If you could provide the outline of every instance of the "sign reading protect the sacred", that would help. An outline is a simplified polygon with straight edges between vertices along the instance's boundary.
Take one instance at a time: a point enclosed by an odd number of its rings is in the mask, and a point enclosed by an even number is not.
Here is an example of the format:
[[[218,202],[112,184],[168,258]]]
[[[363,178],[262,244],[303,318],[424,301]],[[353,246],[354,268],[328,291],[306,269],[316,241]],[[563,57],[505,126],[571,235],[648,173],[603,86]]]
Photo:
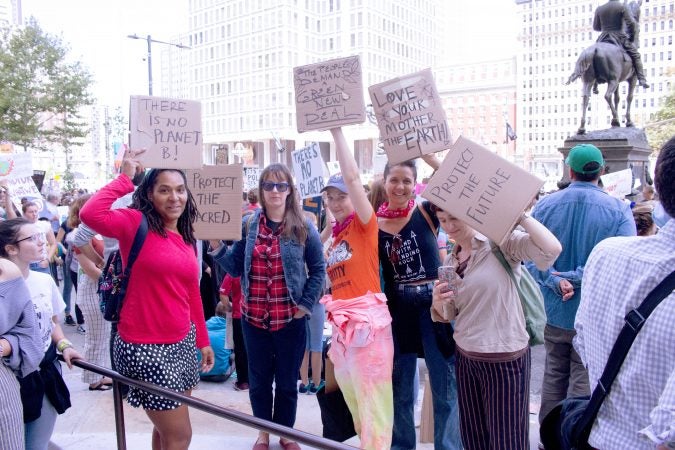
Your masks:
[[[369,92],[375,113],[382,142],[390,163],[394,164],[449,148],[451,144],[451,138],[444,110],[430,68],[419,72],[371,86]]]
[[[335,59],[315,64],[297,67],[293,68],[295,89],[297,126],[298,132],[303,132],[311,130],[324,130],[341,126],[361,123],[365,122],[365,104],[363,96],[362,72],[359,56],[352,56],[344,58]]]
[[[543,184],[542,180],[480,145],[460,136],[448,153],[441,166],[430,180],[422,196],[453,216],[459,219],[500,245],[508,236],[523,213]]]
[[[307,147],[292,152],[292,163],[296,181],[296,185],[300,194],[301,198],[315,197],[321,195],[321,189],[325,186],[324,175],[324,163],[321,154],[319,144],[313,143]]]
[[[130,103],[130,146],[137,149],[145,148],[146,152],[139,156],[139,160],[147,167],[154,168],[172,168],[177,169],[202,168],[202,146],[203,140],[201,120],[201,102],[188,100],[146,96],[131,96]]]
[[[206,166],[197,170],[187,170],[186,174],[189,188],[195,200],[198,210],[198,217],[194,224],[195,236],[199,239],[214,239],[241,240],[242,213],[241,209],[242,201],[242,166],[238,164],[230,165]]]
[[[11,195],[12,201],[19,211],[21,210],[21,198],[26,198],[30,201],[36,203],[40,212],[43,208],[43,203],[42,196],[35,183],[33,178],[32,157],[30,153],[18,153],[8,154],[2,153],[0,156],[0,180],[4,180]]]

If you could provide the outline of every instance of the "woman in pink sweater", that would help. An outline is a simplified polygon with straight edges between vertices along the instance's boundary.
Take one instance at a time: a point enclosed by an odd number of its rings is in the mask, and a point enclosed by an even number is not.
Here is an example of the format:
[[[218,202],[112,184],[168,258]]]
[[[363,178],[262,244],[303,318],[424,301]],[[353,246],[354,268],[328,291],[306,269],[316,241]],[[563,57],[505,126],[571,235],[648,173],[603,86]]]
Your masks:
[[[199,370],[206,372],[212,368],[214,360],[213,351],[210,346],[201,303],[193,223],[196,217],[196,206],[183,173],[173,169],[153,169],[146,176],[134,194],[131,208],[111,210],[113,201],[135,190],[131,179],[144,169],[134,157],[142,152],[129,150],[125,155],[120,176],[96,193],[80,212],[81,220],[102,235],[118,239],[125,266],[137,230],[144,214],[148,223],[148,233],[131,272],[113,348],[113,358],[120,373],[126,376],[172,389],[189,395],[199,379]],[[134,407],[142,406],[154,426],[152,440],[152,449],[187,449],[191,439],[191,429],[187,406],[183,404],[131,387],[127,400]],[[202,358],[201,369],[197,362],[195,346],[201,350]]]

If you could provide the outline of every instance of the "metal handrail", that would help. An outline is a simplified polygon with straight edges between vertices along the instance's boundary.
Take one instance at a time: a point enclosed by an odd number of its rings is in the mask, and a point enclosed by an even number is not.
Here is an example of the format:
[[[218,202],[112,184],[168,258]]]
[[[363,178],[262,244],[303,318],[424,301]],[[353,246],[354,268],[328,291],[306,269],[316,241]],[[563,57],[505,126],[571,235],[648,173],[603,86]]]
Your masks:
[[[183,403],[189,406],[219,417],[265,432],[283,437],[321,449],[334,450],[352,450],[356,447],[351,446],[268,421],[231,409],[221,407],[197,398],[180,393],[160,386],[126,377],[112,370],[91,363],[84,360],[71,360],[73,365],[113,379],[113,390],[117,443],[118,450],[126,450],[126,436],[124,423],[123,402],[121,384],[130,385],[159,396]]]

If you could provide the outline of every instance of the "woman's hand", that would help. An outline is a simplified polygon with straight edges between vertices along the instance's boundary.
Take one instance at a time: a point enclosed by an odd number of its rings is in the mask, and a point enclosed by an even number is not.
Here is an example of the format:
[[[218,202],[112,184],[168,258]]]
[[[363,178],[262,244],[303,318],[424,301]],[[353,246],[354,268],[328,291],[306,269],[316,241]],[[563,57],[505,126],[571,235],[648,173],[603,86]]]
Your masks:
[[[215,359],[213,350],[211,346],[205,347],[200,349],[202,358],[201,359],[201,365],[200,372],[209,372],[213,368]]]
[[[140,162],[136,158],[144,153],[145,153],[146,149],[141,149],[137,150],[127,149],[125,152],[122,162],[121,168],[121,172],[127,175],[131,179],[143,172],[144,168]]]
[[[67,365],[69,369],[72,369],[72,361],[78,359],[85,359],[72,347],[66,347],[62,352],[62,354],[63,358]]]
[[[307,313],[303,310],[299,308],[298,308],[297,312],[294,314],[293,319],[299,319],[305,316],[306,314]]]
[[[455,294],[454,290],[449,289],[449,284],[446,282],[440,282],[435,280],[432,298],[432,306],[431,308],[432,320],[438,322],[448,323],[454,319],[456,315],[456,310],[454,302]]]

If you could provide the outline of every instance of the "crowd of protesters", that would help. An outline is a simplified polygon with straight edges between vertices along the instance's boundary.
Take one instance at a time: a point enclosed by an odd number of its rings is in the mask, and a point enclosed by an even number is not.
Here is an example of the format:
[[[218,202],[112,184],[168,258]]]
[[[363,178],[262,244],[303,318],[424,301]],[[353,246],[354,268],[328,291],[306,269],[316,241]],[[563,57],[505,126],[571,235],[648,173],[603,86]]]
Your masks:
[[[127,151],[118,177],[93,195],[83,192],[47,196],[43,213],[29,200],[16,209],[5,186],[0,186],[0,294],[1,298],[0,343],[3,405],[0,424],[13,432],[1,433],[2,448],[46,448],[58,415],[71,405],[56,354],[61,353],[68,366],[79,357],[129,376],[188,394],[200,380],[222,381],[235,376],[234,389],[248,392],[254,416],[293,428],[299,393],[315,394],[323,389],[324,323],[332,336],[328,357],[363,449],[413,449],[416,445],[414,406],[416,401],[418,357],[424,358],[429,371],[434,427],[434,449],[529,449],[530,346],[518,294],[503,260],[517,277],[529,269],[542,290],[548,319],[544,334],[546,357],[540,420],[566,396],[589,394],[608,355],[595,348],[598,338],[611,347],[613,334],[603,330],[601,314],[591,314],[596,296],[586,295],[587,279],[600,276],[595,262],[590,274],[585,269],[609,236],[659,237],[659,251],[672,243],[673,140],[664,146],[656,168],[656,182],[627,200],[613,198],[603,191],[600,180],[605,165],[601,149],[586,143],[573,148],[566,160],[570,182],[538,200],[529,214],[525,212],[508,239],[499,247],[466,223],[416,196],[418,164],[413,160],[387,166],[367,192],[341,129],[331,131],[341,172],[332,176],[322,191],[326,214],[309,221],[303,211],[290,169],[279,163],[264,168],[257,187],[243,194],[241,240],[198,242],[192,233],[197,209],[181,170],[144,169],[137,157],[143,150]],[[614,426],[611,401],[592,436],[596,448],[666,448],[675,441],[675,415],[667,403],[674,398],[671,361],[654,369],[655,394],[626,420]],[[153,425],[152,448],[188,448],[192,436],[187,406],[132,387],[123,394],[132,406],[143,408]],[[133,270],[119,323],[103,321],[96,290],[102,266],[112,251],[119,248],[125,262],[140,224],[147,223],[147,234]],[[233,339],[220,338],[214,355],[205,321],[215,314],[221,331],[228,326]],[[80,327],[85,342],[82,354],[65,338],[61,324]],[[459,283],[452,289],[438,279],[437,268],[452,260]],[[84,370],[82,380],[93,390],[110,390],[112,380]],[[270,434],[260,431],[253,450],[268,450]],[[655,323],[667,323],[673,300],[671,295]],[[627,407],[638,400],[620,388],[615,396]],[[281,437],[279,444],[286,450],[300,449],[297,443]],[[70,206],[68,219],[62,221],[55,206]],[[659,339],[673,341],[672,330],[657,332]],[[674,269],[665,252],[662,273]],[[440,161],[427,156],[424,161],[436,170]],[[618,445],[617,435],[632,443],[627,447]],[[216,287],[204,290],[204,276]],[[625,374],[627,385],[637,381]]]

